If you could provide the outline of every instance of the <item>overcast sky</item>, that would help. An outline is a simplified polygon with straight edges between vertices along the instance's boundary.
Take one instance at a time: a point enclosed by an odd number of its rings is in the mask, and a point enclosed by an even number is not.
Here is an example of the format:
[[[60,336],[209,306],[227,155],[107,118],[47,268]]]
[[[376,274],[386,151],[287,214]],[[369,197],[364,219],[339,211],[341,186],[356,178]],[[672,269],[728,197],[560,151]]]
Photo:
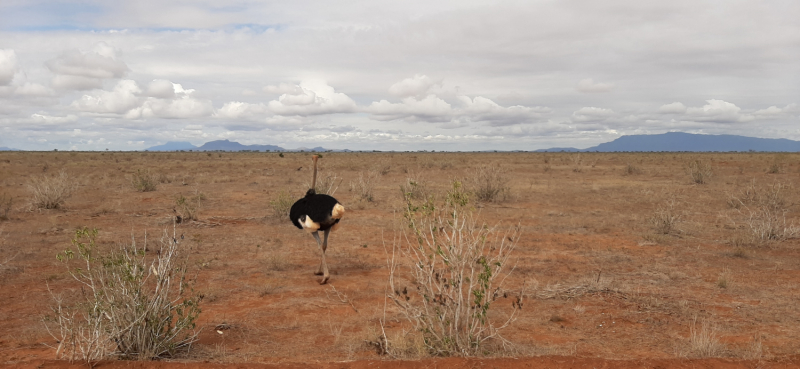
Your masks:
[[[0,146],[31,150],[139,150],[170,141],[188,141],[196,145],[222,138],[246,144],[273,144],[288,148],[311,147],[392,150],[529,150],[553,147],[589,147],[628,134],[654,134],[672,131],[800,139],[800,0],[687,0],[417,1],[236,1],[142,0],[132,1],[66,0],[62,1],[2,0],[0,7]]]

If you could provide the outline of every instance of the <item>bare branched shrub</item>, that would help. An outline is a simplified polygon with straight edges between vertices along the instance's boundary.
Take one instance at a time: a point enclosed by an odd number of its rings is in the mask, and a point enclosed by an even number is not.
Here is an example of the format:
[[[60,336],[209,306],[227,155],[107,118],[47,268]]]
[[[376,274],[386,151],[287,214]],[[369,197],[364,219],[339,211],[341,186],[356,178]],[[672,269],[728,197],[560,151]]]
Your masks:
[[[328,172],[322,168],[319,168],[318,175],[315,190],[317,194],[325,194],[333,196],[337,190],[343,179],[338,178],[337,174]],[[310,183],[305,186],[310,188]]]
[[[787,214],[791,205],[785,196],[789,186],[777,182],[767,186],[758,186],[754,180],[747,187],[741,190],[739,195],[730,197],[727,204],[744,216],[742,222],[746,224],[755,243],[763,243],[771,241],[780,241],[800,236],[800,228],[792,222],[787,220]]]
[[[144,246],[137,246],[136,241],[106,253],[101,253],[96,244],[97,231],[84,228],[76,231],[71,247],[58,255],[59,260],[71,266],[69,271],[84,292],[75,304],[67,304],[62,298],[51,291],[55,302],[49,315],[44,318],[45,327],[57,343],[56,352],[57,358],[89,362],[116,357],[124,359],[145,360],[173,356],[188,349],[197,338],[195,321],[200,313],[199,303],[202,297],[192,292],[193,282],[187,279],[186,262],[179,260],[178,239],[165,231],[154,254],[145,252],[148,248],[146,238]],[[72,267],[72,262],[81,265]]]
[[[408,198],[414,200],[422,200],[428,198],[429,194],[427,183],[421,176],[419,173],[409,172],[405,182],[399,186],[403,198]]]
[[[440,356],[460,355],[471,356],[482,353],[481,347],[490,339],[500,343],[505,347],[508,343],[499,332],[514,321],[522,304],[522,293],[512,302],[514,312],[496,323],[497,316],[490,316],[490,309],[497,298],[504,297],[501,289],[503,282],[511,272],[509,258],[515,247],[519,231],[517,227],[504,233],[475,219],[468,208],[468,194],[463,191],[459,182],[454,182],[443,203],[438,204],[431,198],[418,202],[407,196],[404,216],[409,228],[402,240],[393,242],[388,262],[390,292],[387,296],[400,310],[422,336],[425,347],[429,354]]]
[[[43,175],[39,177],[34,177],[29,181],[27,186],[33,194],[32,204],[34,208],[45,209],[57,209],[62,207],[64,203],[72,194],[77,186],[75,182],[65,171],[61,171],[58,175],[52,176]]]
[[[13,198],[5,193],[0,196],[0,221],[8,220],[9,219],[8,215],[12,206],[12,202]]]
[[[359,172],[359,177],[350,183],[350,191],[354,192],[357,199],[372,202],[374,199],[374,192],[375,183],[379,175],[378,171],[369,171],[367,172]]]
[[[152,174],[147,170],[143,171],[138,169],[131,177],[131,184],[137,191],[142,192],[146,192],[155,191],[160,180],[158,175]]]
[[[693,182],[699,184],[704,184],[709,181],[713,174],[712,170],[711,165],[698,159],[689,163],[686,169],[687,173],[691,176]]]
[[[690,328],[690,335],[689,339],[690,349],[690,355],[694,357],[717,357],[723,352],[723,346],[719,341],[717,336],[716,329],[712,324],[705,320],[703,320],[700,327],[697,327],[697,319],[695,318]]]
[[[508,200],[510,196],[510,188],[508,185],[509,180],[506,176],[504,170],[497,165],[485,165],[476,169],[472,176],[468,180],[471,190],[475,195],[478,200],[492,202],[498,202]]]
[[[201,202],[205,199],[205,195],[195,190],[194,194],[187,197],[181,194],[179,194],[175,201],[176,205],[174,211],[176,214],[176,222],[179,223],[194,220],[198,220],[198,214],[201,207]]]
[[[270,206],[273,212],[273,216],[277,218],[288,218],[290,209],[296,199],[291,198],[288,192],[282,191],[278,193],[276,198],[270,201]]]
[[[670,234],[677,230],[676,226],[681,220],[682,215],[677,208],[677,202],[673,197],[660,205],[649,219],[650,222],[656,232],[660,234]]]

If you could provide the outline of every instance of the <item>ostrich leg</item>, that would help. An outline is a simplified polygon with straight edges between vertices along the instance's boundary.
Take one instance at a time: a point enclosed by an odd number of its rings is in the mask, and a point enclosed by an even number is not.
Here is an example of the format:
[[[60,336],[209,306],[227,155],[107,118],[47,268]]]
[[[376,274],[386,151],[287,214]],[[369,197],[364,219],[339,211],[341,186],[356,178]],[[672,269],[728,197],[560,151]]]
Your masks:
[[[327,247],[328,237],[331,229],[325,229],[324,232],[324,240],[321,246],[322,253],[321,266],[323,272],[323,276],[322,280],[319,284],[324,284],[328,282],[329,276],[329,271],[326,262],[325,258],[325,254]]]

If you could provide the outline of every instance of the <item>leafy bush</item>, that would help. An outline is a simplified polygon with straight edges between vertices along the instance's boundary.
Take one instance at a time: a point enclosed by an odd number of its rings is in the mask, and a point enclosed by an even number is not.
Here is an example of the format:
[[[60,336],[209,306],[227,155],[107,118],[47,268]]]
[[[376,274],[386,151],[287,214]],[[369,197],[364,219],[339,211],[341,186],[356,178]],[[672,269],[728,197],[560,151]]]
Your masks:
[[[496,325],[489,313],[493,303],[501,294],[502,283],[509,274],[504,268],[509,267],[509,258],[515,247],[518,234],[517,228],[503,234],[474,219],[468,207],[469,197],[458,182],[454,182],[443,203],[438,205],[431,197],[419,203],[407,195],[404,215],[409,227],[403,242],[394,242],[389,263],[389,285],[392,291],[387,295],[422,335],[425,347],[430,354],[440,356],[458,355],[469,356],[480,354],[482,345],[489,339],[496,339],[507,344],[498,332],[513,322],[521,305],[521,294],[512,304],[515,310],[503,321]],[[391,343],[384,335],[383,340],[388,350],[392,350]]]
[[[202,296],[190,292],[193,282],[186,278],[186,263],[179,260],[178,241],[173,233],[172,237],[165,232],[154,255],[146,253],[147,245],[138,248],[135,241],[104,254],[96,246],[97,230],[84,228],[76,231],[72,246],[57,256],[58,260],[71,265],[75,260],[80,266],[68,270],[84,292],[78,302],[73,305],[66,305],[63,299],[50,292],[55,301],[51,314],[44,318],[46,329],[58,343],[56,353],[59,358],[72,360],[79,359],[89,362],[114,357],[125,359],[144,360],[174,356],[180,352],[188,350],[198,335],[195,322],[201,311],[199,305]]]
[[[419,174],[413,172],[409,172],[405,183],[400,185],[400,190],[402,195],[404,199],[419,200],[427,199],[429,195],[429,192],[427,184],[421,177]]]
[[[30,180],[27,186],[31,191],[33,195],[32,204],[35,208],[46,209],[57,209],[62,207],[64,203],[72,194],[77,186],[74,181],[65,171],[61,171],[58,175],[52,176],[43,175],[39,177],[35,177]]]

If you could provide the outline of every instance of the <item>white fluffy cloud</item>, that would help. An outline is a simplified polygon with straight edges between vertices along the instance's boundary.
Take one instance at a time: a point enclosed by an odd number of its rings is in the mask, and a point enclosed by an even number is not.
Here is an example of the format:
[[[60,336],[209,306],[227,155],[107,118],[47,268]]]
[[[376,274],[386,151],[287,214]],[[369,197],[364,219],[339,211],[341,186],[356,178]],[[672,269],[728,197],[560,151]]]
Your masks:
[[[619,115],[611,109],[602,108],[594,107],[584,107],[572,113],[572,120],[576,122],[592,122],[605,121],[606,119]]]
[[[45,64],[49,70],[55,74],[52,81],[53,88],[69,90],[82,90],[102,88],[103,79],[121,78],[128,70],[127,65],[119,59],[119,53],[114,49],[104,42],[98,42],[89,51],[75,50],[67,50],[54,59],[48,60]]]
[[[335,92],[334,88],[330,86],[325,82],[320,80],[308,80],[302,82],[294,88],[287,90],[276,100],[270,101],[267,105],[268,109],[276,115],[291,116],[295,115],[300,116],[304,116],[325,114],[346,113],[355,112],[357,103],[345,94]]]
[[[413,78],[407,78],[392,85],[388,91],[392,95],[400,97],[409,97],[413,96],[422,97],[426,95],[434,85],[441,85],[441,81],[435,81],[425,75],[416,74]]]
[[[392,103],[386,100],[381,100],[373,103],[363,110],[371,114],[373,119],[383,121],[399,120],[439,122],[443,122],[452,120],[454,113],[450,104],[443,100],[433,95],[429,95],[421,99],[414,97],[407,97],[403,99],[401,103]]]
[[[529,107],[518,105],[508,107],[504,107],[487,98],[479,96],[472,99],[466,96],[459,96],[459,100],[466,106],[461,114],[472,121],[483,122],[488,122],[493,126],[503,126],[524,123],[528,123],[542,117],[547,114],[551,113],[552,109],[545,107]]]
[[[702,107],[697,107],[687,108],[686,112],[687,118],[691,120],[704,122],[725,123],[747,122],[753,120],[753,116],[748,114],[742,114],[739,107],[732,103],[716,99],[706,100],[707,104]]]
[[[234,120],[236,119],[249,120],[254,120],[265,114],[268,110],[264,104],[254,104],[243,102],[234,101],[224,104],[221,109],[216,110],[214,115],[219,118]]]
[[[579,92],[590,93],[601,93],[608,92],[612,90],[614,86],[613,84],[607,83],[594,82],[590,77],[589,79],[583,79],[577,84],[576,88]]]
[[[116,85],[112,91],[101,91],[91,95],[84,95],[79,99],[73,102],[71,106],[76,109],[84,112],[97,113],[107,113],[122,114],[138,106],[140,102],[138,95],[141,91],[136,82],[132,80],[121,80]]]
[[[15,51],[12,49],[0,49],[0,86],[9,85],[13,79],[14,76],[17,70],[17,59]]]
[[[658,108],[658,112],[666,114],[680,114],[685,113],[687,109],[685,105],[679,102],[672,102],[674,103],[665,104]]]

